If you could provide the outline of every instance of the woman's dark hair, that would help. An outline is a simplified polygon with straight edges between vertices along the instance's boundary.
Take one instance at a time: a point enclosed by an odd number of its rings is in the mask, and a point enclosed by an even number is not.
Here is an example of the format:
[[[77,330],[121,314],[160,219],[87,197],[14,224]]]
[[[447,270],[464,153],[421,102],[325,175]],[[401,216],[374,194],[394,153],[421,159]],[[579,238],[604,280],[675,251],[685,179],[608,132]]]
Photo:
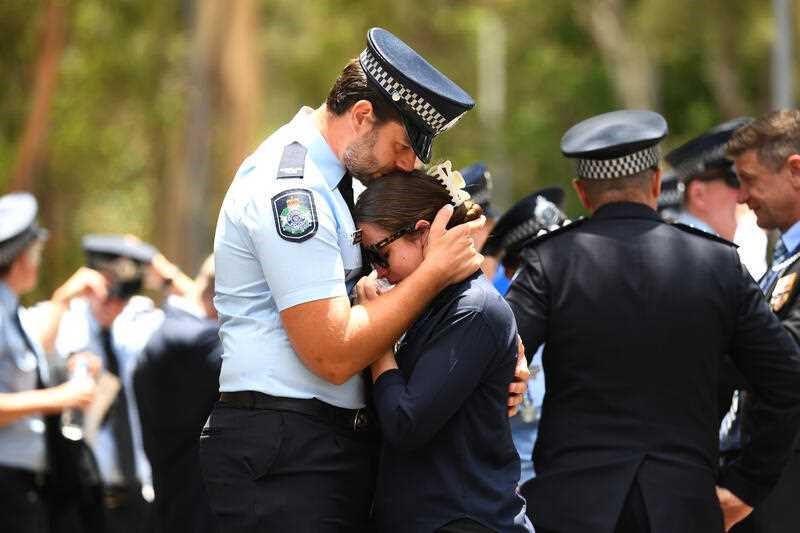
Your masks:
[[[396,107],[373,84],[368,81],[365,73],[358,60],[354,58],[350,61],[336,80],[327,97],[326,104],[328,111],[337,116],[341,116],[357,102],[364,99],[371,103],[376,120],[379,125],[391,120],[403,123],[400,114]]]
[[[439,210],[445,205],[451,203],[450,195],[444,185],[435,178],[419,170],[407,172],[399,171],[392,172],[375,180],[360,196],[355,206],[354,215],[355,223],[371,223],[391,233],[413,225],[420,220],[432,222]],[[478,218],[483,214],[479,205],[468,200],[456,207],[447,228]]]

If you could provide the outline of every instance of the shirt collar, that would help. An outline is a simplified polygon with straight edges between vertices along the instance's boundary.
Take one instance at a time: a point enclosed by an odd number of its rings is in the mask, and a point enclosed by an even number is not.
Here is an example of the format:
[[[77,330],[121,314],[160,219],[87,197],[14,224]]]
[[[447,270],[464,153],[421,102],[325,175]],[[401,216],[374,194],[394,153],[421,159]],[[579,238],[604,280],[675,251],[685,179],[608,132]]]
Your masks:
[[[714,235],[718,236],[717,232],[713,230],[711,226],[697,217],[687,212],[684,212],[678,217],[677,222],[693,227]]]
[[[5,308],[10,314],[16,311],[19,305],[19,297],[10,288],[6,283],[0,281],[0,307]]]
[[[800,246],[800,221],[796,221],[786,232],[782,233],[780,237],[784,245],[789,253],[794,253]]]
[[[291,121],[292,128],[295,133],[295,139],[305,146],[311,158],[331,190],[335,189],[346,172],[346,168],[337,157],[322,135],[314,121],[312,114],[314,110],[304,105]]]

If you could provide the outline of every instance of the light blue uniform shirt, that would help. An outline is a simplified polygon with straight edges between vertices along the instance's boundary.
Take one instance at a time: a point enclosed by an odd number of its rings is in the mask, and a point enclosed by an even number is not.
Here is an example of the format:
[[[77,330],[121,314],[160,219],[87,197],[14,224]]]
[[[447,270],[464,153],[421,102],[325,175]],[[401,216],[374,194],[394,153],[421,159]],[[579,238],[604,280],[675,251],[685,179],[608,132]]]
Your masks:
[[[789,228],[786,232],[782,233],[780,237],[788,253],[795,253],[800,247],[800,221],[798,221]]]
[[[351,409],[365,407],[364,384],[358,374],[340,386],[331,384],[311,372],[300,359],[290,343],[280,318],[280,311],[307,302],[336,297],[346,297],[357,280],[362,265],[359,245],[352,242],[355,226],[344,199],[337,187],[346,170],[321,135],[312,118],[311,109],[304,106],[292,120],[269,137],[240,167],[227,193],[218,219],[215,239],[216,287],[215,305],[219,313],[220,334],[224,349],[220,379],[220,391],[256,391],[275,396],[307,399],[315,397],[328,404]],[[281,238],[273,209],[273,198],[290,189],[304,190],[312,196],[318,229],[311,237],[300,243]],[[298,141],[307,151],[302,178],[277,178],[279,165],[285,146]]]
[[[151,485],[151,471],[143,447],[141,429],[132,382],[136,361],[150,337],[163,321],[163,312],[155,308],[152,301],[145,297],[134,296],[114,321],[111,327],[112,339],[124,392],[126,396],[131,429],[137,478],[142,485]],[[104,369],[108,367],[100,333],[101,329],[93,315],[87,299],[74,299],[61,321],[56,341],[56,351],[64,357],[76,352],[87,351],[97,354],[103,361]],[[105,485],[121,485],[124,481],[118,460],[117,449],[110,423],[101,424],[91,445],[97,460],[102,480]]]
[[[28,336],[38,353],[31,352],[15,324],[14,314],[18,312],[19,301],[17,295],[5,284],[0,281],[0,393],[13,393],[33,390],[37,388],[37,360],[43,368],[43,376],[46,380],[46,362],[41,351],[33,339]],[[0,427],[0,465],[19,468],[36,472],[44,472],[46,468],[45,424],[41,415],[35,414]],[[21,310],[20,315],[24,322],[24,316]]]
[[[676,221],[683,224],[694,227],[695,228],[704,231],[713,235],[717,235],[717,234],[710,225],[693,215],[689,213],[684,211],[679,216]]]

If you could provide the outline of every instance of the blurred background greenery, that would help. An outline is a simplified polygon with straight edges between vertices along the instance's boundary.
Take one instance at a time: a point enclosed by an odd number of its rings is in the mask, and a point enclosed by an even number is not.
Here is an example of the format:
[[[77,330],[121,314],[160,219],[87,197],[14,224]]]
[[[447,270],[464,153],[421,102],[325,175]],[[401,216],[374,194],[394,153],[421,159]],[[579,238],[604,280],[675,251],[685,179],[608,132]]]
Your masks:
[[[569,187],[573,169],[558,151],[560,137],[570,125],[590,115],[624,107],[656,109],[667,117],[671,131],[665,147],[674,146],[720,121],[743,114],[758,115],[774,107],[771,59],[777,35],[773,5],[764,0],[418,0],[414,1],[180,0],[16,0],[0,3],[0,169],[1,191],[32,190],[40,200],[42,221],[51,231],[39,290],[30,299],[42,298],[82,262],[79,237],[88,232],[133,233],[153,243],[188,273],[193,273],[212,246],[214,225],[222,197],[239,163],[265,136],[292,117],[301,105],[318,106],[343,65],[363,49],[367,28],[380,25],[397,34],[474,96],[479,106],[436,142],[434,158],[451,158],[458,167],[483,159],[494,173],[497,203],[502,208],[534,189],[555,184]],[[571,192],[565,209],[573,216],[583,214]],[[789,28],[797,27],[797,10],[793,8]]]

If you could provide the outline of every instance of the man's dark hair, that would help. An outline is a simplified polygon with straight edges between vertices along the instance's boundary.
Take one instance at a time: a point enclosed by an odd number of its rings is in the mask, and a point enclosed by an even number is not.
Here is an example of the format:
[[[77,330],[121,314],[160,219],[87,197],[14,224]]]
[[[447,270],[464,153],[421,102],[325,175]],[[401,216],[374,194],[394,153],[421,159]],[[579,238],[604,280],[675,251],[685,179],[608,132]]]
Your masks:
[[[365,73],[358,59],[354,58],[347,65],[336,80],[327,97],[326,104],[328,111],[337,116],[341,116],[357,102],[361,100],[368,100],[372,105],[374,114],[379,125],[391,120],[401,122],[401,117],[397,108],[373,84],[368,81]]]
[[[788,157],[794,154],[800,154],[800,110],[792,109],[785,109],[772,112],[757,119],[749,124],[737,129],[733,134],[726,147],[728,157],[734,158],[751,149],[755,149],[759,162],[774,171],[779,170]]]

